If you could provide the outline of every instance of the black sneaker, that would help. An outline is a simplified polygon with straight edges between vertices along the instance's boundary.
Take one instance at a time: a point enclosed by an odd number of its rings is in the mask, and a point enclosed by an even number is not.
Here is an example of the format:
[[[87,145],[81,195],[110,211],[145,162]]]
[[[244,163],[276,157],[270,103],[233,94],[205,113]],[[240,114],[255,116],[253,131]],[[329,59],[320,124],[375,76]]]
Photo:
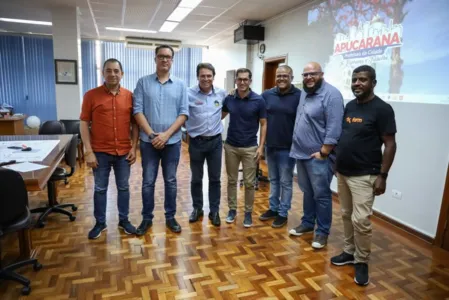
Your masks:
[[[264,221],[271,219],[273,219],[277,217],[278,215],[278,213],[269,209],[270,210],[268,210],[261,215],[259,216],[259,220]]]
[[[369,284],[368,265],[365,263],[357,263],[353,266],[355,266],[355,275],[354,280],[356,284],[363,286],[365,286]]]
[[[273,222],[272,225],[273,228],[278,228],[282,227],[286,224],[287,224],[288,219],[289,218],[285,217],[278,215]]]
[[[328,235],[315,235],[312,243],[311,246],[316,249],[320,249],[324,248],[327,244]]]
[[[340,255],[332,257],[331,259],[331,263],[334,265],[341,266],[349,264],[354,264],[354,256],[345,252],[342,252]]]
[[[244,227],[248,228],[252,226],[252,212],[245,212],[245,215],[243,223]]]
[[[122,228],[124,232],[129,235],[137,233],[136,232],[136,228],[127,220],[122,220],[121,222],[120,220],[118,226],[121,230]]]
[[[289,232],[289,234],[297,236],[300,236],[307,233],[312,233],[314,230],[314,228],[308,228],[302,225],[300,225],[295,228],[291,229]]]
[[[88,236],[89,239],[96,239],[100,237],[102,232],[107,229],[106,223],[99,223],[97,222],[93,228],[89,231]]]
[[[229,210],[228,215],[226,219],[226,222],[229,223],[233,223],[235,221],[236,215],[236,210]]]

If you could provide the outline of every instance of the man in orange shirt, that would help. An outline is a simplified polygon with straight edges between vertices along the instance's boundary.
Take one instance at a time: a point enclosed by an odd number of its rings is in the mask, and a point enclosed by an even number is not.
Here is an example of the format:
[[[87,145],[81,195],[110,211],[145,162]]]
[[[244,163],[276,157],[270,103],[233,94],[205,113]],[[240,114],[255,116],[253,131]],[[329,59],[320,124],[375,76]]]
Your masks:
[[[82,106],[80,130],[82,139],[86,150],[85,156],[88,167],[92,167],[95,181],[94,196],[94,214],[96,221],[94,228],[88,234],[88,239],[95,239],[100,237],[102,231],[106,230],[106,221],[107,191],[110,171],[113,167],[118,193],[118,198],[117,202],[119,214],[119,228],[123,229],[126,234],[134,234],[136,230],[128,219],[130,194],[129,187],[130,166],[136,161],[136,147],[138,139],[138,127],[132,115],[133,109],[132,93],[120,86],[120,81],[123,75],[123,69],[121,63],[115,59],[107,59],[103,66],[104,85],[90,90],[85,94]]]

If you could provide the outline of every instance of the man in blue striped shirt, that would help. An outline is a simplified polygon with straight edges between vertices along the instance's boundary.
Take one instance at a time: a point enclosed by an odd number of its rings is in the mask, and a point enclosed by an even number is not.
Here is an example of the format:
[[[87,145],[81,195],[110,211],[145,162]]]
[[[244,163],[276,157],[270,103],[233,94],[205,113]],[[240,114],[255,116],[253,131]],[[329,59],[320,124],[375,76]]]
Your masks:
[[[140,148],[142,160],[142,173],[143,178],[142,191],[143,208],[142,213],[143,219],[136,231],[136,235],[143,235],[152,225],[154,205],[154,190],[160,162],[162,166],[165,190],[165,210],[166,226],[175,233],[181,232],[181,227],[175,218],[176,210],[177,183],[176,172],[180,157],[181,141],[181,127],[187,119],[189,114],[188,107],[187,88],[184,82],[170,74],[174,53],[173,49],[167,45],[160,45],[155,51],[156,73],[140,78],[134,92],[134,112],[135,118],[140,127]]]
[[[344,109],[343,97],[338,90],[323,79],[323,72],[321,66],[313,61],[305,66],[303,74],[303,86],[305,93],[302,93],[298,107],[290,156],[297,160],[297,173],[299,186],[303,193],[303,209],[304,213],[301,224],[297,227],[290,230],[290,234],[299,236],[306,233],[314,232],[315,223],[317,227],[312,244],[313,248],[319,249],[326,246],[332,219],[332,195],[330,187],[333,173],[332,166],[328,156],[333,157],[333,149],[341,135]]]
[[[221,134],[223,130],[221,119],[223,101],[227,94],[224,90],[214,86],[213,82],[215,74],[215,69],[210,63],[200,63],[197,67],[198,84],[188,89],[189,107],[189,118],[186,124],[187,131],[190,137],[189,148],[191,175],[191,194],[193,202],[193,211],[188,221],[195,222],[204,214],[203,209],[203,188],[202,183],[203,179],[204,161],[207,160],[209,184],[209,203],[210,209],[209,218],[214,226],[220,226],[219,210],[221,191],[221,181],[222,151],[223,147]]]

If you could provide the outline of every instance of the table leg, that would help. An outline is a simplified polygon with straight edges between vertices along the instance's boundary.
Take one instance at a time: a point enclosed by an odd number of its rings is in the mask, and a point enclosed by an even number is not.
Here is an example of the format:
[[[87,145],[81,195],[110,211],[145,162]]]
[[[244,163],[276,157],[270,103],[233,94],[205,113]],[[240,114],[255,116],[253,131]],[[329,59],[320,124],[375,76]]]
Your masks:
[[[30,229],[23,229],[18,232],[19,242],[20,253],[20,257],[21,259],[25,259],[34,258],[35,254],[35,252],[32,248],[32,243],[31,238]]]

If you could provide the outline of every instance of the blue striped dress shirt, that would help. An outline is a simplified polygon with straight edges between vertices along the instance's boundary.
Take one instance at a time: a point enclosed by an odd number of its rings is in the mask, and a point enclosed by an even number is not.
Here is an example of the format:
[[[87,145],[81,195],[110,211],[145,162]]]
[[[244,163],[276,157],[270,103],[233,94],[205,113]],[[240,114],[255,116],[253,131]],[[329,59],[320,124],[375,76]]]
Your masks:
[[[174,123],[178,116],[182,115],[189,116],[188,105],[187,88],[184,82],[171,74],[169,80],[161,85],[156,73],[140,78],[134,91],[133,98],[133,108],[134,114],[143,113],[153,131],[157,133],[166,131]],[[181,130],[178,130],[168,139],[167,144],[173,144],[181,141]],[[143,130],[140,130],[140,139],[145,142],[150,142],[149,138]]]
[[[189,118],[186,123],[186,127],[187,131],[191,137],[204,136],[214,136],[223,132],[223,126],[221,120],[222,107],[224,99],[227,94],[225,90],[214,87],[208,94],[204,94],[200,89],[198,85],[188,88],[189,114]]]
[[[336,88],[323,80],[322,85],[314,94],[308,94],[302,91],[297,111],[290,157],[297,159],[309,159],[312,153],[319,152],[323,144],[336,145],[341,135],[344,110],[344,103],[342,95]]]

